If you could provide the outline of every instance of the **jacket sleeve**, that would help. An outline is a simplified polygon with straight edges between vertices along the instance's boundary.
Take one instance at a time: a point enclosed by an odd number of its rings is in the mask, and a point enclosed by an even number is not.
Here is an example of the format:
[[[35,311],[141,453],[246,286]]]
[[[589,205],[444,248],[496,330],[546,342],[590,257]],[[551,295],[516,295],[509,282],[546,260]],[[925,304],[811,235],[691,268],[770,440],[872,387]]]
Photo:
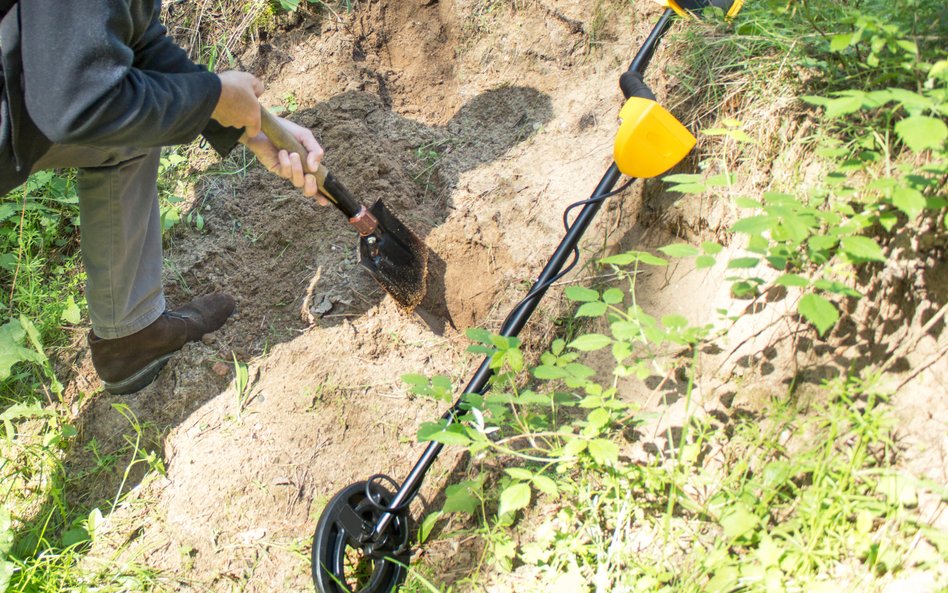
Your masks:
[[[42,133],[55,143],[151,147],[187,143],[207,128],[221,91],[220,78],[195,64],[165,36],[165,30],[157,22],[159,3],[152,0],[124,2],[117,0],[32,0],[20,3],[24,94],[26,109]],[[227,130],[218,125],[210,127],[213,133]]]

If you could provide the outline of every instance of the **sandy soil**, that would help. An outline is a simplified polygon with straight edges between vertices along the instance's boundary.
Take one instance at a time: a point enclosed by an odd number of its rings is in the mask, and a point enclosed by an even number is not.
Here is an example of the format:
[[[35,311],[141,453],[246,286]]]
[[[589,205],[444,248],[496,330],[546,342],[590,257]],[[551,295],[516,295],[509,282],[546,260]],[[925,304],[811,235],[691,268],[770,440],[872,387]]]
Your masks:
[[[253,71],[268,85],[264,103],[281,106],[290,96],[299,108],[286,116],[313,129],[327,152],[325,163],[365,203],[381,199],[427,242],[432,256],[429,291],[419,315],[405,315],[357,264],[355,234],[335,209],[317,207],[253,163],[239,174],[213,174],[234,164],[210,165],[193,203],[206,220],[204,230],[180,227],[167,244],[166,291],[174,305],[211,290],[229,291],[238,300],[238,312],[221,331],[177,354],[153,385],[129,399],[100,394],[78,412],[83,444],[94,440],[103,449],[123,446],[129,423],[115,404],[126,404],[145,427],[146,445],[160,451],[168,472],[140,483],[142,464],[125,485],[137,487],[101,534],[94,554],[104,560],[121,547],[121,556],[166,571],[171,589],[190,591],[286,591],[311,591],[307,546],[321,508],[338,489],[379,471],[403,478],[421,451],[414,438],[419,423],[440,417],[445,405],[412,397],[399,378],[406,373],[446,374],[462,385],[479,361],[466,353],[465,328],[480,326],[496,331],[503,316],[521,298],[562,235],[561,211],[570,203],[587,197],[608,165],[621,95],[616,81],[659,12],[652,3],[637,3],[634,13],[609,3],[551,0],[501,5],[470,0],[375,0],[336,18],[303,18],[294,29],[247,49],[236,66]],[[719,238],[733,212],[721,203],[685,208],[649,184],[645,193],[639,185],[605,207],[584,242],[584,258],[620,248],[659,246],[676,238]],[[719,271],[680,270],[647,276],[639,288],[653,314],[680,312],[701,322],[729,299]],[[725,394],[733,368],[750,368],[769,337],[754,335],[757,317],[707,360],[706,402]],[[523,335],[528,348],[544,348],[564,307],[557,288],[546,299]],[[429,476],[422,498],[431,500],[465,461],[448,448]],[[123,468],[79,494],[93,501],[114,497]],[[93,390],[97,382],[86,355],[70,385],[71,393]],[[662,95],[675,89],[664,72],[665,54],[660,50],[650,75]],[[240,395],[234,386],[234,358],[248,365],[250,386]],[[464,554],[444,556],[445,575],[472,569]],[[663,401],[650,390],[629,385],[628,395],[657,406]],[[78,447],[67,463],[77,469],[93,463],[88,447]],[[313,324],[301,310],[309,290]],[[927,374],[925,380],[944,387],[946,377]],[[568,281],[587,282],[587,272],[578,272]]]

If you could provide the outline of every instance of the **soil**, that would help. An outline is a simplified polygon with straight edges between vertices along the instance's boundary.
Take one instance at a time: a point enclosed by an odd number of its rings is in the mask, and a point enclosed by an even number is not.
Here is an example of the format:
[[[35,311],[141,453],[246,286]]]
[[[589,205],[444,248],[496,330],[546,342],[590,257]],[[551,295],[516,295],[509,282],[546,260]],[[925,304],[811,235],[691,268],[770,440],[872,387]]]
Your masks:
[[[325,165],[366,204],[380,199],[427,243],[431,256],[428,294],[416,315],[404,314],[358,264],[356,235],[336,209],[319,207],[239,154],[224,163],[208,162],[190,206],[205,218],[203,230],[180,224],[167,243],[166,294],[174,306],[209,291],[225,291],[237,298],[238,312],[220,331],[176,354],[155,383],[132,397],[78,397],[98,388],[87,352],[82,355],[70,383],[83,443],[96,442],[99,452],[123,449],[131,413],[143,430],[143,448],[158,450],[167,472],[142,481],[143,463],[125,479],[123,466],[76,495],[92,501],[111,500],[122,487],[135,489],[98,534],[93,556],[109,562],[114,552],[165,572],[172,590],[188,591],[284,591],[312,591],[307,550],[321,508],[338,489],[379,472],[403,479],[421,451],[415,436],[419,423],[438,419],[448,405],[412,396],[400,378],[405,373],[444,374],[462,387],[480,360],[467,353],[466,328],[498,329],[503,317],[527,290],[563,234],[561,214],[570,203],[587,198],[608,166],[621,96],[616,81],[661,10],[652,3],[637,3],[633,12],[620,3],[552,0],[500,4],[470,0],[360,1],[352,13],[300,17],[294,27],[268,37],[236,56],[235,67],[255,72],[267,85],[264,104],[295,107],[283,115],[312,129],[326,150]],[[640,248],[719,234],[732,213],[724,206],[686,208],[664,193],[645,207],[639,184],[606,205],[583,242],[583,260],[622,248]],[[638,287],[654,314],[682,311],[695,322],[709,318],[728,295],[718,272],[683,270],[652,275]],[[754,329],[734,332],[731,345],[710,358],[706,401],[719,401],[739,364],[765,349],[767,337],[742,342]],[[521,336],[529,350],[544,348],[565,308],[558,285],[546,298]],[[416,515],[465,467],[465,458],[448,447],[428,477]],[[446,578],[462,578],[476,565],[470,554],[433,548]],[[76,471],[94,462],[93,447],[78,447],[67,463]],[[667,56],[659,49],[649,79],[664,81]],[[236,364],[247,365],[250,384],[239,393],[234,382]],[[654,391],[629,386],[629,395],[658,406]],[[589,284],[588,271],[578,271],[568,281]],[[937,446],[944,468],[945,442]]]

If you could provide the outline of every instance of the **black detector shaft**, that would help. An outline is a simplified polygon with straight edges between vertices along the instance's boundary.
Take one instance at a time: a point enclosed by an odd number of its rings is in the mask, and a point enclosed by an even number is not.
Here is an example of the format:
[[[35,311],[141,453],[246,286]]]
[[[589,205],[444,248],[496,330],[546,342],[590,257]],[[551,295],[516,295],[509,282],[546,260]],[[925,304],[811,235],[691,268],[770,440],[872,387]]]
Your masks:
[[[406,578],[410,556],[410,525],[409,506],[420,490],[425,476],[444,447],[442,443],[431,441],[427,446],[403,482],[399,483],[386,476],[379,474],[348,486],[334,496],[323,511],[315,531],[312,553],[312,574],[318,593],[391,593]],[[566,233],[528,293],[512,310],[502,325],[499,335],[514,338],[521,331],[552,284],[571,270],[578,260],[578,244],[607,198],[625,189],[634,179],[614,190],[622,174],[614,161],[603,176],[589,198],[573,205],[567,211],[583,206],[574,221],[567,225]],[[654,96],[644,83],[642,77],[660,41],[670,28],[675,11],[669,7],[663,13],[622,77],[620,85],[625,98],[640,97],[654,100]],[[465,395],[486,393],[493,373],[488,355],[482,362],[458,399],[442,417],[449,426],[465,413]],[[684,14],[692,14],[711,5],[729,11],[731,4],[742,0],[681,0],[671,5]],[[350,582],[346,567],[350,563],[349,551],[362,556],[353,572],[362,579],[357,583]],[[397,487],[393,494],[388,487]]]
[[[517,336],[535,310],[551,283],[551,279],[555,278],[573,253],[580,240],[603,204],[602,198],[613,189],[621,176],[618,166],[613,162],[558,246],[524,300],[519,303],[500,330],[500,335],[506,337]],[[418,491],[427,472],[445,445],[431,441],[396,493],[389,506],[396,510],[402,508]],[[660,40],[669,29],[674,12],[667,8],[630,65],[629,72],[641,75],[648,64]],[[450,425],[461,412],[465,395],[473,393],[483,394],[493,373],[489,356],[483,360],[475,374],[459,398],[444,416]],[[384,533],[395,516],[392,512],[385,512],[375,525],[371,538]]]

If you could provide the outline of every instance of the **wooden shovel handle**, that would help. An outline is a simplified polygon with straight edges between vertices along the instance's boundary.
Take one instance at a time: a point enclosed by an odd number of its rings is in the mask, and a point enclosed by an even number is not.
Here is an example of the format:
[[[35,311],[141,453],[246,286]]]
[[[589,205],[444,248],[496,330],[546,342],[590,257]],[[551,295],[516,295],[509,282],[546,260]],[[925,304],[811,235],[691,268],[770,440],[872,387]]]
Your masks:
[[[333,177],[325,166],[320,164],[317,170],[311,172],[307,165],[308,150],[287,130],[280,124],[276,117],[261,105],[261,126],[264,133],[277,148],[292,153],[297,153],[300,157],[305,171],[316,176],[319,192],[350,218],[357,217],[364,212],[365,208],[340,182]]]

